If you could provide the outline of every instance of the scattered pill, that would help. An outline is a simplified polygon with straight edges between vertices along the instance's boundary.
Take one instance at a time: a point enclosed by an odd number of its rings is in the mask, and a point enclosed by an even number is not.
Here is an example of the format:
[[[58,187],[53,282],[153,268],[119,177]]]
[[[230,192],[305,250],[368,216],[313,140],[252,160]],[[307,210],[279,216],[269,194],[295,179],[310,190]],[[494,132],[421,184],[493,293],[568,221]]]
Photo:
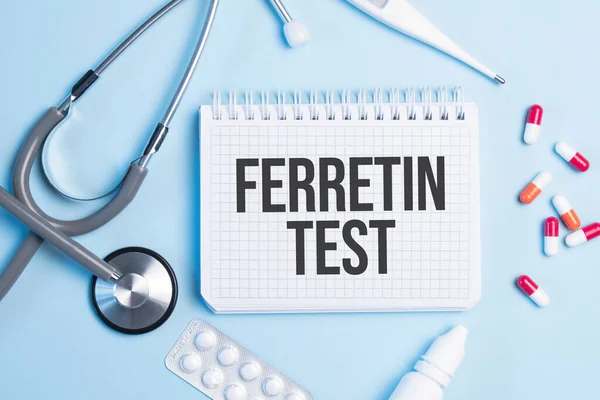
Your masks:
[[[217,358],[220,364],[224,366],[230,366],[234,364],[237,360],[238,358],[238,353],[234,348],[230,347],[225,347],[221,349],[220,349],[217,355]]]
[[[529,276],[525,275],[521,275],[517,280],[517,284],[522,291],[540,307],[544,307],[550,303],[549,297],[546,292],[537,285]]]
[[[531,106],[528,113],[526,125],[524,133],[524,142],[528,144],[535,144],[538,140],[539,135],[541,127],[542,117],[543,113],[543,109],[540,105],[534,104],[536,105]]]
[[[213,333],[209,331],[204,330],[199,332],[195,339],[195,345],[198,350],[204,351],[208,350],[214,346],[216,342],[216,338]]]
[[[280,394],[283,389],[283,385],[281,381],[277,378],[273,377],[269,377],[263,381],[262,388],[264,393],[269,396],[276,396]]]
[[[214,369],[208,369],[202,376],[202,382],[204,386],[210,389],[216,388],[223,384],[224,379],[224,375],[220,370]]]
[[[188,373],[193,373],[197,371],[200,367],[201,363],[201,360],[196,356],[192,354],[189,354],[185,355],[181,358],[180,365],[182,369],[183,370]]]
[[[230,385],[225,389],[224,394],[226,400],[244,400],[246,397],[246,392],[244,388],[236,384],[231,384],[233,385]]]
[[[584,172],[588,170],[590,166],[590,162],[578,152],[574,149],[567,143],[563,141],[560,142],[555,145],[555,151],[572,166],[580,172]]]
[[[566,244],[570,247],[574,247],[584,243],[595,238],[600,237],[600,223],[596,222],[572,233],[566,236]]]
[[[240,369],[240,376],[243,380],[248,382],[252,381],[257,378],[260,374],[260,369],[258,365],[252,362],[248,362],[244,364],[243,364]]]
[[[559,220],[555,217],[550,217],[546,219],[544,227],[544,251],[547,256],[553,256],[558,254],[559,248]]]
[[[520,197],[521,202],[525,204],[529,204],[535,200],[547,185],[551,182],[552,178],[551,173],[547,172],[542,172],[537,175],[529,185],[521,192]]]
[[[573,209],[566,197],[562,195],[557,195],[553,197],[552,202],[554,206],[561,218],[565,225],[571,230],[576,230],[580,228],[581,222],[578,216]]]

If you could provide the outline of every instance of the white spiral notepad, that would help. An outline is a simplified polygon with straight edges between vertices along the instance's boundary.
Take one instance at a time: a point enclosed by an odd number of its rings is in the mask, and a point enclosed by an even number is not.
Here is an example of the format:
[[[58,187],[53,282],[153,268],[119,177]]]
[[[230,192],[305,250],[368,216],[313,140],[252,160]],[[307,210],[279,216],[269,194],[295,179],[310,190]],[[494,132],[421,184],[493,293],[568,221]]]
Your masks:
[[[301,93],[269,95],[266,91],[257,96],[247,93],[239,104],[233,91],[222,105],[220,92],[215,94],[214,104],[200,107],[201,182],[201,293],[208,306],[217,313],[465,310],[475,305],[481,294],[478,109],[474,103],[463,103],[460,88],[450,94],[444,87],[437,92],[408,90],[343,92],[312,93],[304,98]]]

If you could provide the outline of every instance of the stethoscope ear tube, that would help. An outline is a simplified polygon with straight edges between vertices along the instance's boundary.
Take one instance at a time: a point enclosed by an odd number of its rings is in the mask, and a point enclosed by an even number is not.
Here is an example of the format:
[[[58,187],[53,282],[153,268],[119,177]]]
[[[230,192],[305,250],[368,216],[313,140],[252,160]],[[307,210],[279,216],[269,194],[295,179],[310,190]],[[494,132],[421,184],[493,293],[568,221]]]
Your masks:
[[[30,176],[34,164],[45,140],[55,127],[66,118],[57,108],[53,107],[45,112],[29,133],[17,157],[13,171],[13,188],[15,197],[27,207],[32,210],[68,236],[75,236],[88,233],[102,226],[119,214],[134,198],[148,173],[147,169],[136,164],[131,164],[119,190],[111,200],[99,210],[93,214],[81,219],[72,221],[65,221],[54,218],[45,213],[36,203],[31,192],[30,183]]]

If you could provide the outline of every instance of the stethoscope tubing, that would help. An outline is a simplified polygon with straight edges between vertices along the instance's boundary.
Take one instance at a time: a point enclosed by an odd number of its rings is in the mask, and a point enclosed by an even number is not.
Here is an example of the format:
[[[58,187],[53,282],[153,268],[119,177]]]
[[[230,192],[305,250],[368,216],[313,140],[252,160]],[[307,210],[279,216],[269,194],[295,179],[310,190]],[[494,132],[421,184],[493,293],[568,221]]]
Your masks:
[[[210,8],[197,46],[179,86],[163,118],[154,131],[138,164],[132,164],[118,192],[104,207],[87,217],[72,221],[65,221],[53,218],[42,211],[32,196],[29,182],[32,167],[44,141],[56,126],[67,117],[71,106],[97,79],[102,72],[130,45],[146,30],[159,19],[184,0],[172,0],[151,16],[130,35],[94,70],[88,71],[73,88],[70,95],[58,108],[52,106],[36,124],[27,137],[17,158],[13,172],[13,181],[14,197],[0,186],[0,204],[18,219],[27,225],[35,234],[29,233],[5,270],[0,276],[0,302],[14,284],[43,242],[42,238],[50,242],[103,280],[117,280],[121,273],[69,237],[88,233],[100,227],[113,219],[133,200],[148,171],[146,167],[151,157],[160,147],[168,131],[168,125],[173,117],[190,82],[192,76],[204,47],[213,22],[219,0],[211,0]]]
[[[27,207],[15,197],[5,190],[4,188],[0,187],[0,205],[7,211],[20,221],[36,234],[53,245],[75,261],[85,267],[94,275],[103,280],[116,282],[121,275],[114,266],[107,263],[93,253],[58,229],[54,227],[46,220]]]

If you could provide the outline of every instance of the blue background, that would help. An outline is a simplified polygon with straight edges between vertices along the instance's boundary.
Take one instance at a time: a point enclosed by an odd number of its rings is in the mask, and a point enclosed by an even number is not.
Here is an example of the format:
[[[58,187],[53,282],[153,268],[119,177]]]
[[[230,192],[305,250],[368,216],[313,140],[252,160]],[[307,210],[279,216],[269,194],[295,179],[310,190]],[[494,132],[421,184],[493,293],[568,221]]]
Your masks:
[[[559,255],[549,260],[541,252],[542,219],[553,214],[550,194],[566,193],[585,224],[599,220],[600,138],[597,127],[599,82],[597,77],[600,3],[588,1],[506,0],[499,2],[468,0],[420,0],[413,3],[455,41],[508,80],[502,87],[446,56],[375,22],[342,0],[286,0],[290,13],[309,27],[313,39],[303,48],[292,50],[284,46],[280,22],[265,0],[223,0],[198,70],[162,150],[153,160],[150,174],[133,205],[107,227],[77,239],[100,256],[133,244],[158,250],[173,265],[180,283],[179,303],[166,325],[147,335],[132,337],[109,330],[95,315],[88,296],[90,274],[46,244],[0,306],[0,398],[123,399],[196,399],[202,395],[164,368],[164,357],[188,322],[197,316],[209,321],[310,390],[315,399],[387,399],[397,383],[437,335],[459,322],[470,328],[466,359],[446,393],[447,400],[503,400],[516,398],[577,399],[596,392],[600,301],[598,257],[600,241],[569,250],[563,244]],[[466,313],[419,313],[216,316],[207,309],[199,295],[199,203],[198,106],[211,103],[213,89],[417,87],[462,84],[467,98],[480,106],[483,264],[483,296],[477,307]],[[129,1],[32,0],[4,2],[0,18],[0,118],[2,122],[0,153],[0,184],[9,188],[12,163],[28,129],[49,106],[58,104],[79,76],[102,59],[138,23],[163,4],[163,0]],[[79,132],[89,145],[73,157],[90,179],[111,180],[138,155],[176,87],[199,32],[206,6],[204,1],[188,1],[150,31],[101,77],[101,82],[80,101],[65,132]],[[75,219],[99,204],[78,205],[58,198],[44,183],[38,168],[34,181],[34,195],[55,216]],[[25,235],[27,229],[0,210],[0,266],[5,266]],[[537,101],[545,107],[543,130],[539,144],[527,147],[520,141],[527,108]],[[555,141],[567,139],[591,160],[593,169],[582,175],[572,170],[552,150]],[[533,204],[525,207],[516,201],[519,191],[543,168],[556,176],[549,189]],[[538,310],[514,285],[517,275],[528,273],[552,296],[551,306]]]

